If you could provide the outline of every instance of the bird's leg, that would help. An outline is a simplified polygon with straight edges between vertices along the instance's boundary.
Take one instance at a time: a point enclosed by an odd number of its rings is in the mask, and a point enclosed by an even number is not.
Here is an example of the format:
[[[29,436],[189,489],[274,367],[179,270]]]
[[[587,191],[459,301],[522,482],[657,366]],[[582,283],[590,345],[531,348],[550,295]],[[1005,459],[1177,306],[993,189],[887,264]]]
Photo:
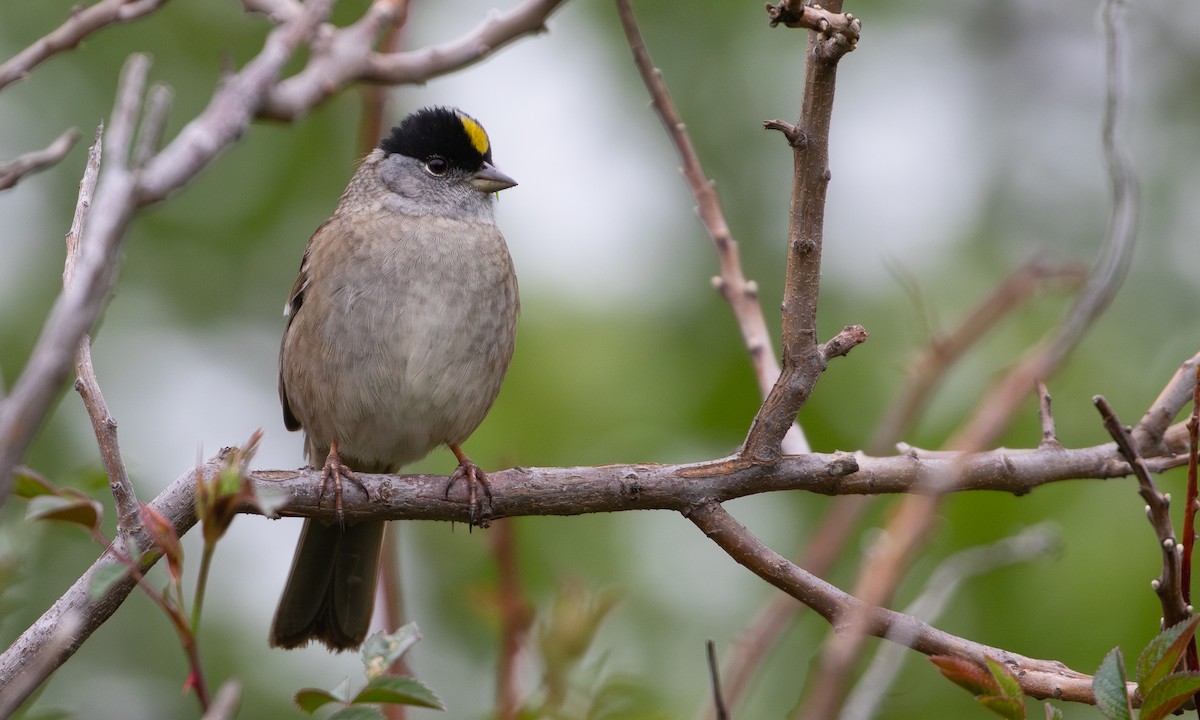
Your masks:
[[[492,494],[489,482],[485,473],[471,461],[458,444],[450,442],[449,447],[459,461],[459,465],[451,476],[446,487],[446,495],[448,499],[451,488],[460,479],[465,481],[468,489],[469,509],[469,525],[487,526],[486,518],[491,514]],[[477,486],[482,486],[486,500],[486,507],[483,512],[479,513],[479,505],[477,493]]]
[[[338,453],[338,445],[335,438],[331,443],[330,449],[323,468],[321,486],[318,497],[318,507],[320,507],[326,494],[332,485],[336,517],[339,525],[344,525],[342,496],[343,480],[348,480],[362,489],[369,499],[370,495],[366,487],[357,475],[346,465],[342,461]]]

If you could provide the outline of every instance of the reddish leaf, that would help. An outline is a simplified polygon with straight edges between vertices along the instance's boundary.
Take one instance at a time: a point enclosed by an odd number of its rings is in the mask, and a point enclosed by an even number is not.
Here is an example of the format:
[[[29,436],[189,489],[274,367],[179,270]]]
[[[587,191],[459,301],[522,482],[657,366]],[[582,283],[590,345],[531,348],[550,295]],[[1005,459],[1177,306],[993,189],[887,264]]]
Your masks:
[[[969,660],[955,656],[941,655],[929,656],[930,661],[934,663],[942,674],[956,684],[977,696],[997,696],[1001,695],[1001,689],[995,678],[984,668]]]
[[[156,546],[163,552],[168,562],[168,568],[173,580],[178,582],[182,576],[183,550],[178,535],[173,525],[149,505],[141,505],[141,519],[144,527]]]

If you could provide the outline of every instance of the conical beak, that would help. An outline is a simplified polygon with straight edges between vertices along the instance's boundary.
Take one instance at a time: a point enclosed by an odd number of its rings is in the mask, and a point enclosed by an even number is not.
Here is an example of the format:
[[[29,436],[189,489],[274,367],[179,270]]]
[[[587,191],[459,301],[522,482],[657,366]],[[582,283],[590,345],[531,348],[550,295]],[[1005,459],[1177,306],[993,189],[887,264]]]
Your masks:
[[[518,185],[515,180],[489,163],[484,163],[480,170],[473,174],[468,181],[475,189],[485,193],[494,193]]]

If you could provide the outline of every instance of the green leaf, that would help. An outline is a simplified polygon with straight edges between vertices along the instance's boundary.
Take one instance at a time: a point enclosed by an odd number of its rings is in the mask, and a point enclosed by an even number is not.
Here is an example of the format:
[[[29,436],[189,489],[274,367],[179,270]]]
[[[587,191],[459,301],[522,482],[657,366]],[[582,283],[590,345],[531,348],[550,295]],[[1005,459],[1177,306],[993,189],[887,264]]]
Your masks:
[[[295,693],[293,700],[296,705],[304,712],[311,714],[316,710],[330,703],[344,702],[329,691],[317,688],[303,688]]]
[[[352,703],[385,703],[423,707],[444,710],[444,706],[436,694],[416,679],[391,675],[375,677],[353,698]]]
[[[361,651],[368,678],[373,678],[385,675],[394,663],[421,639],[421,634],[415,622],[410,622],[393,633],[377,632],[366,639]]]
[[[112,561],[99,566],[92,574],[89,584],[89,595],[92,600],[97,600],[104,596],[112,587],[126,577],[130,573],[130,568],[122,562]]]
[[[960,657],[944,655],[935,655],[928,658],[937,668],[946,677],[975,696],[991,696],[1000,694],[1000,688],[995,678],[976,663]]]
[[[12,492],[15,496],[28,499],[44,495],[58,495],[61,490],[43,476],[27,467],[19,466],[13,469],[13,485]]]
[[[989,670],[999,685],[1000,691],[1000,697],[1019,700],[1023,703],[1024,693],[1016,676],[1006,664],[985,655],[985,661]],[[1024,714],[1022,709],[1022,718]]]
[[[1126,689],[1124,663],[1119,647],[1109,652],[1105,657],[1093,678],[1093,689],[1098,709],[1110,720],[1132,720],[1132,710]]]
[[[1161,680],[1174,671],[1200,621],[1200,614],[1166,629],[1150,641],[1140,655],[1136,667],[1136,682],[1144,695]]]
[[[1046,720],[1063,720],[1063,714],[1060,709],[1046,702],[1044,705]]]
[[[73,493],[69,496],[59,495],[39,495],[30,499],[26,514],[26,520],[57,520],[80,525],[91,530],[99,529],[103,513],[101,505],[85,495]]]
[[[355,705],[340,710],[329,716],[327,720],[383,720],[383,714],[377,709],[371,706],[359,705]]]
[[[1023,699],[1018,700],[1009,697],[989,696],[979,696],[975,699],[984,707],[1009,720],[1025,720],[1026,716]]]
[[[1145,693],[1143,703],[1143,708],[1140,716],[1141,720],[1161,720],[1171,714],[1200,690],[1200,673],[1192,672],[1182,672],[1167,676]]]

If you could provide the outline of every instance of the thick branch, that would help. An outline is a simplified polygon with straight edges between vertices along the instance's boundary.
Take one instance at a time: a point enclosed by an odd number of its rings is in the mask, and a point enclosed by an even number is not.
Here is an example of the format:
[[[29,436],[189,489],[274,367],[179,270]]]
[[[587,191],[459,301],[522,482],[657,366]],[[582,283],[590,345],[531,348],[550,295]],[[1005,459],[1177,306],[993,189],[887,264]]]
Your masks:
[[[838,43],[844,36],[810,32],[801,114],[795,127],[779,121],[768,121],[764,126],[782,131],[792,149],[794,170],[790,206],[790,219],[784,295],[782,303],[782,335],[783,351],[782,372],[759,411],[748,433],[741,455],[744,462],[769,464],[778,460],[782,438],[806,403],[826,363],[818,347],[816,316],[819,292],[826,190],[829,182],[828,147],[837,65],[846,48]],[[832,2],[829,12],[840,11],[841,2]]]

